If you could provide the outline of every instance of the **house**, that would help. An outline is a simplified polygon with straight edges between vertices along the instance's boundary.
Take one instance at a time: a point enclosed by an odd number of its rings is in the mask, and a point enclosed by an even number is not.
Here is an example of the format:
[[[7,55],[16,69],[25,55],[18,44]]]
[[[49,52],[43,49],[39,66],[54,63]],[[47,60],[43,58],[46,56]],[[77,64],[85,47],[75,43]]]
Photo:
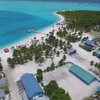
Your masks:
[[[82,43],[86,44],[84,45],[94,46],[95,48],[96,44],[95,46],[94,41],[88,39]]]
[[[88,48],[90,50],[94,50],[96,47],[95,43],[94,42],[94,41],[87,39],[87,40],[80,43],[79,46],[85,49]]]
[[[68,49],[67,48],[67,53],[68,55],[72,55],[76,53],[76,50],[72,48]]]
[[[21,80],[19,80],[15,83],[17,83],[18,88],[22,93],[24,89],[24,87],[22,83]]]
[[[19,80],[16,82],[18,89],[20,97],[21,95],[22,100],[29,100],[25,90],[21,80]]]
[[[3,89],[0,89],[0,100],[5,100],[5,94]]]
[[[38,98],[43,96],[43,92],[38,82],[34,76],[33,74],[27,73],[25,74],[21,77],[21,80],[27,95],[29,99],[30,100],[34,100]]]
[[[7,86],[7,79],[4,77],[0,79],[0,88],[5,87],[3,86]]]

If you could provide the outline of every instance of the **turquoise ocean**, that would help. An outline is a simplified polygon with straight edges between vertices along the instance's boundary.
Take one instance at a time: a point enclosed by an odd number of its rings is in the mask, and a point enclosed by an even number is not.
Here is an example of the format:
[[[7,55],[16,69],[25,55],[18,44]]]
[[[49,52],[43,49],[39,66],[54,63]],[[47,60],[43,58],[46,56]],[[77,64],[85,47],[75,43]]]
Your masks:
[[[32,29],[34,29],[38,31],[40,31],[48,27],[53,24],[59,20],[59,18],[53,14],[55,11],[68,10],[100,10],[100,1],[99,3],[95,2],[75,2],[61,1],[51,0],[47,1],[39,0],[38,1],[36,0],[30,1],[32,0],[27,1],[29,0],[22,1],[18,0],[0,0],[0,48],[7,46],[13,43],[15,43],[30,36],[39,33],[29,33],[28,31]]]

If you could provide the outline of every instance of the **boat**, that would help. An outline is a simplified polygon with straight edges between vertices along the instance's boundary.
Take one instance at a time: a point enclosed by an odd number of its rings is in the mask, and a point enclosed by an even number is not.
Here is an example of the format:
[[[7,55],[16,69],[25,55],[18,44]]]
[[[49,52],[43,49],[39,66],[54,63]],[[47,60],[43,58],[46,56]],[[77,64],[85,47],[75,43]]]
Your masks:
[[[28,31],[28,33],[35,32],[37,31],[33,29],[32,29]]]

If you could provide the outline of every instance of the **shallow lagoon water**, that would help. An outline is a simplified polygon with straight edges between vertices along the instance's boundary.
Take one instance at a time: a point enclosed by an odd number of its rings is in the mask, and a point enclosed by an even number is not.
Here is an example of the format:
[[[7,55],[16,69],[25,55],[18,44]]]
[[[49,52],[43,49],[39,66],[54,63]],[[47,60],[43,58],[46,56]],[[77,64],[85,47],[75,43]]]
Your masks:
[[[55,11],[66,10],[100,10],[100,4],[95,3],[91,3],[71,2],[66,2],[44,1],[0,1],[0,46],[1,48],[5,46],[9,45],[13,43],[21,40],[22,39],[26,38],[32,35],[37,33],[28,33],[29,30],[34,29],[38,31],[40,31],[51,25],[59,20],[58,17],[53,14]]]

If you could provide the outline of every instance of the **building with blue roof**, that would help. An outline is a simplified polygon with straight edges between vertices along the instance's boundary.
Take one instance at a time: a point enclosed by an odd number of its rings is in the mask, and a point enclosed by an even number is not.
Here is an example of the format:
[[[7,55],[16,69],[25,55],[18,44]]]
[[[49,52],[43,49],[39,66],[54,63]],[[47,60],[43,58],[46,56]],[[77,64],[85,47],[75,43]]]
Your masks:
[[[84,45],[95,46],[94,41],[92,41],[88,39],[82,43],[86,44]]]
[[[79,46],[85,49],[84,47],[90,47],[91,50],[93,50],[97,47],[96,46],[94,42],[94,41],[87,39],[87,40],[80,43]]]
[[[96,77],[95,77],[91,74],[82,68],[77,65],[73,64],[69,69],[69,70],[72,74],[76,76],[81,80],[88,85],[97,80]]]
[[[29,99],[30,100],[34,100],[39,97],[43,96],[43,92],[38,82],[34,76],[35,75],[27,73],[25,74],[21,77],[21,80],[23,84],[24,88]]]

